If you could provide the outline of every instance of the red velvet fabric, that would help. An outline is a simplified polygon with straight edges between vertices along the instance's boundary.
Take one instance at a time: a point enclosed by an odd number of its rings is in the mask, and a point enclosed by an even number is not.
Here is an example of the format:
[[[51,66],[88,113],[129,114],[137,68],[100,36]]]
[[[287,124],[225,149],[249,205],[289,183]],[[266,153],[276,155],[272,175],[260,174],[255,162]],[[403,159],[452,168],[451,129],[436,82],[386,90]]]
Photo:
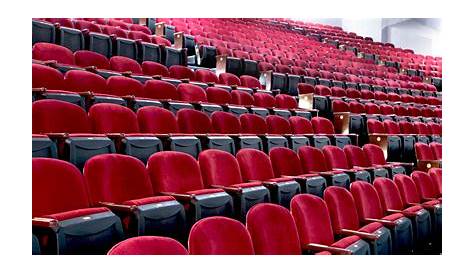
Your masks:
[[[312,125],[313,127],[313,131],[317,134],[335,134],[334,127],[333,123],[329,120],[323,117],[313,117],[311,120]]]
[[[177,86],[177,91],[179,95],[179,99],[182,101],[189,102],[207,102],[207,98],[206,93],[204,89],[196,85],[184,83],[182,83]]]
[[[141,40],[142,42],[151,43],[152,43],[152,40],[150,36],[140,31],[129,31],[128,34],[127,33],[129,39],[134,40]]]
[[[200,111],[192,109],[180,109],[176,114],[178,125],[180,132],[184,133],[195,134],[204,134],[212,132],[212,127],[210,118],[204,113]]]
[[[296,99],[289,95],[285,94],[279,94],[275,96],[276,107],[281,108],[289,109],[293,109],[298,108],[298,104],[296,100]]]
[[[196,80],[201,82],[208,83],[218,83],[218,79],[217,75],[213,72],[209,70],[204,69],[200,69],[196,71],[195,72]]]
[[[430,169],[429,169],[428,173],[430,176],[435,187],[435,191],[438,196],[441,196],[442,192],[442,169],[440,168],[432,168]]]
[[[76,92],[85,92],[89,91],[97,93],[107,93],[107,87],[105,79],[99,75],[88,71],[74,70],[70,70],[64,75],[64,79],[65,89]]]
[[[241,125],[239,119],[234,115],[230,113],[222,111],[216,111],[211,114],[211,120],[213,132],[217,133],[226,134],[239,134],[241,130]]]
[[[75,65],[74,61],[74,57],[72,51],[65,47],[56,44],[46,43],[41,42],[33,45],[32,52],[32,59],[44,61],[56,60],[58,63],[68,65]]]
[[[265,119],[266,123],[268,127],[268,133],[273,134],[292,134],[292,130],[289,121],[282,117],[277,115],[268,115]]]
[[[334,239],[329,212],[326,203],[319,197],[308,194],[298,194],[291,200],[290,209],[298,230],[299,237],[302,247],[310,243],[314,243],[326,245],[330,245],[334,243]]]
[[[331,89],[329,87],[322,85],[316,85],[315,88],[315,94],[323,96],[330,96],[331,94]]]
[[[364,226],[357,231],[369,233],[373,233],[379,229],[383,227],[384,226],[380,223],[376,222],[372,222]]]
[[[87,133],[91,132],[89,124],[89,119],[84,109],[74,104],[62,101],[50,99],[46,99],[42,100],[36,101],[32,103],[32,132],[37,134],[54,133]]]
[[[97,208],[86,208],[74,210],[63,212],[41,216],[41,217],[54,219],[58,221],[70,220],[71,219],[81,217],[85,217],[89,215],[100,213],[107,212],[110,210],[104,207],[99,207]]]
[[[332,103],[333,112],[348,112],[350,111],[348,103],[345,102],[341,100],[333,100]],[[320,117],[318,118],[323,118],[321,117]]]
[[[75,64],[81,67],[85,67],[94,66],[98,69],[102,69],[109,70],[110,68],[110,64],[108,58],[103,55],[92,51],[84,50],[79,50],[75,52],[74,51],[74,56]]]
[[[140,81],[130,78],[122,76],[112,76],[107,79],[107,85],[108,93],[110,94],[119,96],[132,95],[139,97],[143,97],[143,86]]]
[[[367,144],[363,146],[363,150],[367,158],[368,162],[372,165],[383,165],[387,164],[385,157],[382,150],[379,146],[372,144]]]
[[[93,157],[88,160],[84,167],[84,175],[88,184],[91,197],[93,203],[104,202],[121,203],[125,201],[138,199],[153,196],[153,189],[144,165],[141,161],[131,156],[118,154],[101,154]]]
[[[37,64],[32,64],[32,88],[40,88],[55,89],[60,90],[64,89],[64,81],[62,73],[58,71],[58,70],[48,66]]]
[[[231,93],[225,90],[225,89],[214,87],[208,87],[206,90],[207,100],[208,102],[218,104],[230,104],[232,100]]]
[[[269,153],[275,177],[290,176],[295,176],[303,174],[303,173],[298,155],[293,150],[283,147],[276,147],[271,149]]]
[[[142,68],[143,74],[151,76],[157,75],[161,75],[163,77],[168,77],[171,75],[170,74],[167,67],[159,63],[151,61],[146,61],[142,62]]]
[[[429,122],[427,123],[430,128],[431,132],[431,134],[436,135],[442,135],[442,128],[441,124],[433,123],[434,122]]]
[[[246,105],[254,105],[254,99],[252,95],[245,91],[233,90],[232,89],[231,96],[231,102],[232,104],[248,106]]]
[[[241,85],[245,87],[252,88],[262,89],[262,85],[260,83],[258,79],[252,76],[247,75],[243,75],[241,76],[240,77]]]
[[[311,122],[307,119],[302,117],[296,116],[292,116],[289,118],[290,126],[291,124],[293,134],[314,134]]]
[[[223,192],[223,191],[224,190],[215,188],[212,188],[208,189],[202,189],[190,191],[186,192],[186,194],[193,195],[203,195],[216,193]]]
[[[414,122],[413,124],[415,131],[417,134],[426,135],[431,135],[431,132],[427,125],[427,124],[420,122]]]
[[[371,165],[364,152],[363,149],[358,146],[350,145],[346,145],[343,150],[346,156],[346,157],[349,167],[359,166],[360,167],[370,167]]]
[[[442,160],[442,144],[440,143],[435,142],[431,142],[429,145],[429,146],[431,149],[434,157],[438,160]]]
[[[394,181],[398,188],[400,192],[404,205],[407,205],[409,203],[420,203],[421,199],[419,193],[415,184],[411,177],[408,176],[403,174],[398,174],[394,176]]]
[[[416,171],[412,172],[411,177],[413,180],[416,186],[421,198],[437,198],[439,197],[439,193],[437,193],[437,187],[433,181],[428,173],[420,171]]]
[[[194,71],[189,68],[185,66],[178,65],[174,65],[169,68],[170,75],[172,78],[179,79],[189,79],[190,81],[194,81],[195,79],[195,75]]]
[[[265,120],[261,116],[254,114],[242,114],[241,116],[240,114],[241,133],[258,134],[264,134],[268,132],[267,126]]]
[[[231,154],[227,152],[221,150],[211,149],[202,151],[199,155],[198,160],[204,184],[205,187],[209,187],[212,185],[219,185],[228,186],[243,183],[242,178],[239,167],[238,162],[235,157]]]
[[[187,251],[183,245],[177,241],[173,239],[165,237],[153,236],[140,236],[127,239],[117,244],[109,250],[108,255],[188,255]]]
[[[316,92],[314,86],[311,85],[306,83],[298,83],[297,87],[298,89],[299,94],[316,94]]]
[[[86,185],[80,171],[73,165],[65,161],[48,158],[32,158],[32,217],[38,217],[90,207],[90,203]]]
[[[318,149],[311,146],[303,146],[298,149],[298,155],[300,159],[302,170],[304,173],[329,171],[326,163],[325,157],[322,151]]]
[[[199,167],[197,161],[190,155],[182,152],[170,151],[164,151],[153,154],[148,161],[147,168],[153,187],[155,194],[159,192],[169,192],[184,193],[195,190],[203,189],[203,184]]]
[[[404,206],[401,195],[398,188],[392,180],[387,178],[376,178],[374,181],[374,186],[379,196],[383,210],[385,211],[388,209],[403,210]]]
[[[433,153],[433,152],[430,147],[430,146],[424,143],[419,142],[415,144],[415,148],[416,156],[417,160],[436,160],[436,158]]]
[[[150,204],[165,202],[170,201],[176,200],[171,196],[155,196],[153,197],[148,197],[139,199],[135,199],[126,201],[123,202],[124,205],[133,205],[138,206]]]
[[[266,203],[256,205],[251,208],[248,213],[246,222],[248,230],[251,236],[255,252],[258,255],[300,255],[301,253],[300,243],[296,226],[292,217],[289,211],[283,207],[275,204]]]
[[[200,220],[193,225],[190,231],[188,244],[190,254],[195,255],[254,255],[252,240],[249,233],[244,225],[238,221],[226,217],[216,216],[214,217],[210,217]]]
[[[353,113],[365,113],[365,106],[360,103],[353,101],[352,100],[349,104],[350,112]]]
[[[341,187],[331,186],[325,190],[324,195],[324,199],[327,204],[331,218],[332,226],[335,232],[338,233],[343,229],[358,230],[359,226],[359,219],[354,199],[351,194],[347,189]]]
[[[255,105],[259,107],[270,108],[276,107],[275,106],[275,98],[271,95],[266,93],[260,92],[255,92],[253,96],[255,101]]]
[[[367,123],[368,131],[369,134],[385,134],[386,132],[383,123],[377,120],[373,119],[368,119]]]
[[[136,133],[140,132],[138,123],[136,115],[133,111],[126,107],[115,104],[109,103],[101,103],[95,104],[89,109],[89,117],[92,126],[93,132],[98,134],[105,133]]]
[[[163,37],[155,35],[153,35],[152,38],[152,42],[155,44],[159,45],[163,45],[169,47],[171,46],[171,42],[167,39]]]
[[[231,73],[223,73],[219,74],[219,84],[229,85],[230,86],[235,85],[240,86],[241,84],[239,77]]]
[[[143,97],[154,99],[162,99],[179,100],[179,94],[178,94],[176,86],[168,82],[159,80],[148,80],[147,82],[146,80],[143,90]]]
[[[163,108],[154,106],[146,106],[138,109],[137,114],[138,123],[139,123],[140,132],[147,133],[162,134],[175,133],[179,132],[178,127],[177,120],[172,112]]]
[[[390,120],[384,120],[383,124],[385,129],[385,132],[388,134],[400,134],[401,132],[401,130],[398,123],[395,122]]]
[[[122,56],[114,56],[109,59],[111,71],[112,70],[122,72],[130,71],[135,74],[142,74],[142,69],[139,63],[136,61],[130,58]]]
[[[380,199],[374,186],[367,182],[361,181],[356,181],[351,183],[350,187],[350,191],[354,199],[360,220],[361,222],[366,218],[383,218],[384,215],[380,200]]]
[[[143,25],[135,24],[131,24],[129,27],[130,30],[135,31],[139,31],[144,33],[150,35],[152,34],[149,28]]]
[[[350,168],[346,158],[344,151],[340,148],[336,146],[329,146],[329,145],[322,148],[323,152],[329,169],[334,169],[339,168],[344,169],[348,169]]]
[[[332,244],[331,246],[341,248],[346,248],[360,240],[361,240],[360,237],[356,236],[350,236],[343,238]]]
[[[373,103],[366,103],[365,105],[366,113],[369,114],[380,114],[380,110],[379,106]]]
[[[273,171],[270,159],[264,152],[254,149],[241,149],[236,155],[241,171],[242,177],[244,181],[255,180],[263,181],[271,179],[275,177]]]
[[[347,93],[346,93],[345,89],[338,87],[331,87],[331,92],[332,96],[339,97],[346,97]]]

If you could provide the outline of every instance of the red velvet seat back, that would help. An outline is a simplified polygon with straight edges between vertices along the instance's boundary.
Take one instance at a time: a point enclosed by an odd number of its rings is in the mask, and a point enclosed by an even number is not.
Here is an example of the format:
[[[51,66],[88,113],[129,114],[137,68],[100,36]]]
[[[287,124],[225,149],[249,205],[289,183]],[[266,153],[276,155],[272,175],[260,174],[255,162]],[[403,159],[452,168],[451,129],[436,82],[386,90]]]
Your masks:
[[[367,182],[363,181],[356,181],[351,183],[350,187],[350,191],[354,199],[360,220],[362,221],[366,218],[376,218],[380,219],[384,216],[379,197],[376,190],[373,185]]]
[[[203,189],[203,184],[199,167],[197,161],[190,155],[184,152],[170,151],[164,151],[162,152],[158,152],[154,154],[148,159],[147,170],[153,186],[154,192],[156,195],[160,192],[169,192],[184,193],[190,191]]]
[[[210,188],[211,185],[219,185],[228,186],[242,183],[242,177],[240,171],[239,165],[237,159],[231,154],[227,152],[221,150],[213,149],[207,149],[200,153],[198,159],[199,164],[204,184],[206,187]]]
[[[231,73],[223,73],[219,74],[219,84],[228,85],[230,86],[235,85],[240,86],[241,84],[239,77]]]
[[[316,92],[314,86],[311,85],[306,83],[298,83],[297,87],[299,95],[300,94],[316,94]]]
[[[297,116],[293,116],[289,118],[290,126],[291,124],[293,134],[314,134],[311,122],[307,119],[302,117]]]
[[[261,116],[254,114],[241,114],[239,120],[240,120],[241,128],[242,133],[255,134],[264,134],[268,132],[267,126],[265,120]]]
[[[254,149],[241,149],[236,155],[240,168],[243,180],[246,182],[250,180],[267,180],[271,179],[275,177],[273,171],[272,165],[270,159],[264,152]]]
[[[139,123],[140,132],[145,133],[164,134],[175,133],[179,132],[178,127],[177,121],[174,115],[171,111],[159,107],[153,106],[146,106],[138,109],[137,114],[138,123]]]
[[[346,145],[343,150],[346,156],[347,161],[349,166],[352,167],[356,166],[363,167],[370,167],[371,165],[366,156],[362,148],[358,146],[352,145]]]
[[[45,99],[43,100],[35,101],[32,105],[32,131],[34,134],[51,133],[90,133],[91,131],[88,116],[84,109],[74,104],[62,101],[50,99]]]
[[[314,147],[310,146],[303,146],[298,149],[298,155],[300,159],[302,170],[304,173],[319,172],[323,172],[329,170],[326,164],[325,156],[322,151]]]
[[[349,165],[347,161],[346,155],[342,149],[336,146],[329,145],[322,148],[329,169],[341,168],[342,169],[349,169]]]
[[[189,237],[189,250],[191,255],[253,255],[254,251],[251,237],[245,226],[238,221],[229,218],[218,216],[202,219],[195,223],[191,229]]]
[[[317,134],[334,134],[335,132],[333,123],[329,120],[323,117],[314,117],[311,119],[311,123],[313,127],[313,131]]]
[[[211,120],[213,132],[217,133],[228,134],[239,134],[241,130],[241,127],[239,119],[234,115],[230,113],[221,111],[216,111],[211,114]]]
[[[143,96],[143,86],[140,81],[130,78],[123,76],[112,76],[107,79],[107,86],[108,94],[119,96],[132,95],[139,97]]]
[[[236,90],[232,90],[231,95],[231,100],[232,104],[241,105],[245,105],[243,106],[250,105],[254,105],[255,101],[254,102],[254,97],[250,94],[248,92]]]
[[[107,103],[100,103],[98,104],[94,104],[89,110],[89,117],[91,122],[92,128],[94,133],[140,133],[136,115],[133,111],[126,107],[115,104]]]
[[[143,90],[143,97],[147,98],[156,99],[162,99],[179,100],[179,95],[176,86],[168,82],[159,80],[148,80],[147,82],[146,80]]]
[[[417,160],[436,160],[436,158],[431,149],[430,146],[424,143],[419,142],[415,144],[415,148],[416,156]]]
[[[268,115],[265,119],[268,129],[268,133],[273,134],[291,134],[292,132],[291,126],[289,122],[289,121],[282,117],[277,115]]]
[[[130,58],[122,56],[114,56],[109,59],[110,64],[110,69],[115,71],[122,72],[130,71],[135,74],[142,74],[142,69],[139,63],[136,61]]]
[[[266,203],[267,204],[259,204],[252,207],[247,214],[247,228],[251,236],[255,252],[258,255],[301,255],[301,249],[297,229],[293,219],[289,211],[283,207],[278,205]]]
[[[436,185],[432,180],[429,174],[425,172],[419,171],[416,171],[412,172],[411,177],[413,180],[416,186],[421,198],[435,198],[439,196]]]
[[[296,224],[300,241],[302,247],[310,243],[314,243],[326,245],[331,245],[334,241],[334,239],[329,211],[325,201],[319,197],[308,194],[298,194],[291,201],[290,210]]]
[[[440,143],[435,142],[431,142],[429,145],[432,151],[434,157],[438,160],[442,160],[442,144]]]
[[[260,83],[258,79],[252,76],[246,75],[241,75],[240,78],[241,85],[245,87],[252,88],[262,89],[262,85]]]
[[[271,108],[275,107],[275,97],[269,94],[261,92],[256,92],[258,93],[254,93],[253,97],[254,97],[256,107],[257,106],[267,108]]]
[[[127,239],[117,244],[109,250],[108,255],[188,255],[187,251],[183,245],[177,241],[171,238],[156,236],[140,236]]]
[[[202,134],[211,133],[212,129],[211,121],[209,117],[204,113],[200,111],[192,109],[180,109],[176,114],[178,125],[180,132],[184,133],[197,134]]]
[[[440,194],[441,196],[442,192],[442,169],[440,168],[432,168],[430,169],[429,169],[428,173],[430,176],[435,186],[435,192]]]
[[[207,102],[207,98],[206,93],[203,88],[200,87],[195,85],[184,83],[180,83],[177,88],[177,91],[179,95],[179,99],[182,101],[189,102]]]
[[[383,123],[384,128],[386,133],[389,134],[400,134],[401,132],[401,130],[398,123],[395,122],[390,120],[384,120]]]
[[[386,164],[386,160],[382,149],[378,146],[374,144],[367,144],[363,146],[363,150],[368,161],[370,165],[384,165]]]
[[[385,212],[387,209],[402,210],[404,209],[402,198],[397,186],[395,184],[391,179],[379,177],[375,179],[373,184],[379,196],[382,207]]]
[[[385,134],[386,132],[383,123],[375,119],[368,119],[367,124],[367,126],[369,134]]]
[[[299,157],[294,151],[288,148],[282,147],[276,147],[271,149],[269,153],[275,177],[290,176],[295,176],[303,174],[303,173]]]
[[[63,74],[56,69],[48,66],[37,64],[32,64],[32,88],[43,88],[55,90],[62,90],[65,88]]]
[[[414,182],[411,177],[403,174],[398,174],[394,176],[394,182],[397,186],[400,192],[402,199],[403,202],[405,206],[409,204],[410,203],[420,203],[420,196],[416,186]]]
[[[106,93],[107,89],[106,80],[101,76],[91,72],[78,70],[69,70],[64,76],[64,81],[66,89],[70,91],[79,92],[85,92],[89,91],[97,93]]]
[[[101,154],[93,157],[88,160],[84,167],[84,175],[87,181],[91,197],[93,203],[103,202],[122,203],[126,201],[131,200],[154,196],[153,189],[144,164],[136,158],[131,156],[118,154]]]
[[[196,81],[198,81],[206,83],[218,83],[218,79],[217,75],[213,72],[209,70],[201,69],[200,69],[196,71],[195,72]]]
[[[335,233],[340,233],[342,229],[359,230],[359,219],[354,199],[351,194],[347,189],[341,187],[331,186],[324,191],[324,199],[327,204],[331,218],[331,223]]]
[[[84,50],[79,50],[75,52],[74,51],[74,56],[75,64],[81,67],[86,67],[93,66],[97,68],[98,69],[103,69],[107,70],[110,69],[110,64],[108,58],[103,55],[92,51]]]
[[[169,77],[170,75],[169,71],[167,67],[159,63],[151,61],[145,61],[143,62],[142,63],[142,68],[143,74],[151,76],[159,75],[163,77]]]
[[[279,108],[293,109],[298,108],[298,104],[296,100],[296,99],[289,95],[285,94],[279,94],[275,96],[275,99],[276,107]]]
[[[206,90],[207,100],[208,102],[218,104],[230,104],[232,100],[232,98],[231,93],[225,90],[225,89],[214,87],[208,87]]]
[[[174,65],[169,68],[170,76],[171,77],[177,79],[189,79],[190,81],[194,81],[195,79],[195,72],[191,69],[185,66],[178,65]]]
[[[70,49],[56,44],[46,43],[41,42],[33,45],[32,52],[32,59],[42,61],[50,61],[54,60],[61,64],[70,65],[75,65],[73,53]]]

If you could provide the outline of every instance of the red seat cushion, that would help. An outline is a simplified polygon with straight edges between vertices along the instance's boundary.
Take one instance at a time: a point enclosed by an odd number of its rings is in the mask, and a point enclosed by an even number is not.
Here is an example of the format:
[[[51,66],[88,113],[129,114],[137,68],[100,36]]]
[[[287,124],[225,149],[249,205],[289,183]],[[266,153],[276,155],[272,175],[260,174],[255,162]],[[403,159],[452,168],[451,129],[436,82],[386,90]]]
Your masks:
[[[382,218],[384,220],[395,221],[399,219],[404,217],[404,215],[400,213],[393,213],[395,214],[391,214]]]
[[[361,239],[357,236],[349,236],[344,238],[343,238],[336,242],[331,245],[331,246],[341,248],[346,248],[356,242],[360,240]]]
[[[136,199],[123,202],[124,205],[132,205],[139,206],[149,204],[159,203],[169,201],[175,200],[173,197],[169,196],[157,196],[153,197],[149,197],[140,199]]]
[[[54,219],[60,221],[67,220],[79,217],[86,217],[84,216],[110,211],[106,208],[104,207],[100,207],[98,208],[87,208],[74,210],[43,216],[45,218],[49,218]]]

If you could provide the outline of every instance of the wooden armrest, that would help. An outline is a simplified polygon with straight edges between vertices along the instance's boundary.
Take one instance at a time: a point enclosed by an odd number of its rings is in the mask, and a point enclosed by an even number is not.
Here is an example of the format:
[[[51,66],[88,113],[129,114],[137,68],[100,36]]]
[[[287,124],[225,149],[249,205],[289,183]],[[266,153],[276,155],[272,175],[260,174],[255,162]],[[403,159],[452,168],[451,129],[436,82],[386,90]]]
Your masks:
[[[235,187],[231,187],[219,185],[211,185],[212,188],[219,188],[229,192],[236,193],[241,193],[243,189]]]
[[[314,243],[310,243],[305,246],[304,249],[317,252],[324,251],[328,251],[332,253],[343,255],[350,255],[353,253],[350,250],[336,247],[332,247],[324,245]]]
[[[103,206],[108,208],[112,211],[128,213],[130,213],[136,210],[136,206],[122,205],[117,204],[108,202],[98,202],[98,205]]]
[[[68,137],[70,135],[67,133],[48,133],[47,136],[52,139],[64,139]]]
[[[319,174],[325,176],[333,176],[334,174],[330,172],[324,172],[310,171],[310,173],[314,173]]]
[[[105,134],[108,135],[106,136],[112,139],[119,139],[124,137],[124,134],[120,133],[109,133]]]
[[[44,228],[51,228],[53,229],[58,227],[58,221],[54,219],[48,218],[43,218],[35,217],[37,218],[32,218],[32,223],[33,227]]]
[[[337,171],[341,171],[347,173],[356,173],[358,170],[340,169],[342,168],[334,168],[333,170]]]
[[[194,199],[195,196],[194,195],[186,194],[181,194],[169,192],[162,192],[158,193],[161,195],[165,195],[174,197],[176,200],[181,201],[187,202],[193,199]]]
[[[41,94],[46,92],[47,90],[46,88],[42,87],[40,88],[32,88],[32,93],[39,93]]]
[[[373,167],[367,167],[357,166],[353,166],[353,168],[365,170],[374,170],[377,168]]]
[[[366,239],[372,241],[377,240],[380,236],[376,234],[364,232],[357,231],[346,229],[341,229],[341,234],[344,235],[353,235],[358,236],[361,238]]]
[[[364,221],[368,223],[374,222],[378,222],[384,225],[386,225],[392,227],[396,226],[396,223],[392,221],[382,219],[370,218],[364,218]]]

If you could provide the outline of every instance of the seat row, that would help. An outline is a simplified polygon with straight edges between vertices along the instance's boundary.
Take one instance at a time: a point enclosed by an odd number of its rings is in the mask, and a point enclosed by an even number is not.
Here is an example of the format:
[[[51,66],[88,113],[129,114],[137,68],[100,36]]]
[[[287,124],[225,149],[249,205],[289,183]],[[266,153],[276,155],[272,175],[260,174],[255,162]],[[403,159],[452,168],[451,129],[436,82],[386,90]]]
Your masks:
[[[96,156],[88,161],[84,169],[84,179],[77,169],[69,163],[54,159],[40,158],[33,159],[33,231],[40,240],[43,253],[75,254],[86,253],[102,253],[125,235],[164,235],[182,239],[190,225],[203,218],[216,215],[233,216],[233,209],[240,213],[249,211],[247,217],[252,214],[252,208],[256,203],[269,202],[269,192],[272,201],[289,207],[291,198],[299,192],[299,184],[290,178],[281,177],[264,181],[251,181],[230,186],[211,185],[214,181],[223,182],[221,176],[230,179],[238,173],[238,169],[230,174],[219,168],[223,156],[233,157],[223,151],[209,150],[201,155],[198,164],[191,156],[177,152],[159,152],[151,157],[146,168],[141,162],[131,156],[108,154]],[[432,181],[426,173],[414,172],[412,176],[422,191],[421,197],[428,195],[435,195]],[[250,171],[243,171],[250,166],[248,162],[254,151],[242,151],[237,156],[238,164],[242,169],[242,178]],[[276,200],[275,189],[281,194],[288,192],[290,183],[298,187],[291,197],[285,197],[284,202]],[[385,246],[379,250],[372,249],[372,254],[391,252],[389,232],[385,237]],[[356,207],[341,200],[345,213],[349,209],[356,211]],[[379,216],[363,216],[360,220],[371,221]],[[324,192],[325,200],[328,191],[335,188],[348,192],[341,187],[329,187]],[[434,196],[429,196],[433,205],[440,204]],[[354,181],[351,185],[351,191],[362,183]],[[395,224],[381,221],[390,228]],[[365,188],[372,188],[370,184],[364,183]],[[252,172],[261,172],[254,166]],[[401,233],[402,237],[408,237],[407,233]],[[54,193],[62,193],[58,198]],[[127,181],[123,178],[134,178]],[[246,215],[238,215],[241,219]],[[251,196],[253,202],[248,201]]]

